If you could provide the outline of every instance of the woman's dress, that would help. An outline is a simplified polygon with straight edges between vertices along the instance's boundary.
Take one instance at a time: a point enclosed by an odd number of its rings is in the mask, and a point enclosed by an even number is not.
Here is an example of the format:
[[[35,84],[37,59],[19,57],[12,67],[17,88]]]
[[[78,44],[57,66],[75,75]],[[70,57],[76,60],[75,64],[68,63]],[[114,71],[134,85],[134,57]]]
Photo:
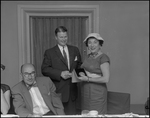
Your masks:
[[[81,104],[82,110],[96,110],[100,113],[98,114],[106,114],[107,112],[107,88],[106,83],[87,82],[82,82],[81,85]],[[106,62],[110,63],[110,61],[109,57],[105,54],[104,53],[100,55],[95,58],[95,57],[90,56],[86,57],[81,67],[85,69],[87,71],[93,73],[98,74],[102,76],[102,72],[100,66],[102,64]]]

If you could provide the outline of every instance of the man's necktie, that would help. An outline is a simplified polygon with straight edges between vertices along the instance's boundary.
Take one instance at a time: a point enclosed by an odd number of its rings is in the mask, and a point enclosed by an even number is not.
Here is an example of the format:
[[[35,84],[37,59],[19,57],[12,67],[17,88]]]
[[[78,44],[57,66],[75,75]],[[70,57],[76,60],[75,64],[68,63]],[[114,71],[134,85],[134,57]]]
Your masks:
[[[68,62],[66,53],[64,49],[64,46],[63,48],[63,52],[64,58],[66,62],[67,66],[68,64]]]

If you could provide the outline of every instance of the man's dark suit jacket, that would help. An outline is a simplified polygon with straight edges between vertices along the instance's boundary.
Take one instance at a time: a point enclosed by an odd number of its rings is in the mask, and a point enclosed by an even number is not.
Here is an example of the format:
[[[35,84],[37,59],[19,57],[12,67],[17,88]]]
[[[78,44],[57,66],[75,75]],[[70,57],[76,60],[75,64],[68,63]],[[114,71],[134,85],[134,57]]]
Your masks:
[[[56,86],[56,91],[57,93],[61,93],[62,97],[62,102],[68,102],[70,96],[73,101],[76,100],[77,96],[77,84],[75,84],[71,83],[71,79],[64,80],[61,76],[61,72],[67,70],[69,70],[71,73],[75,68],[79,68],[81,64],[81,56],[78,48],[74,46],[68,45],[67,45],[69,53],[70,63],[70,69],[68,69],[68,67],[62,54],[58,46],[59,45],[57,45],[52,48],[45,51],[44,58],[41,69],[44,76],[46,76],[50,77]]]
[[[37,85],[42,96],[46,104],[51,111],[55,114],[60,115],[64,115],[64,108],[61,101],[60,95],[56,94],[55,92],[56,88],[53,82],[47,77],[37,77],[36,79]],[[21,81],[12,88],[13,104],[14,105],[16,114],[17,114],[22,117],[25,117],[29,115],[29,114],[33,114],[33,106],[32,99],[30,95],[29,91],[26,86],[24,82],[22,81]]]

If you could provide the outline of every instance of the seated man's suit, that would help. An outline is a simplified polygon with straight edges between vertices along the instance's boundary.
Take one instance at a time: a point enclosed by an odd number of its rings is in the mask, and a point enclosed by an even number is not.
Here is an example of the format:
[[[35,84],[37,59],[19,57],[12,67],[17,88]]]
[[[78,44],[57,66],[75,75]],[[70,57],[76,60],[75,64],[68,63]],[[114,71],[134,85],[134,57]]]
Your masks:
[[[54,84],[53,83],[50,78],[46,77],[36,77],[36,82],[40,92],[46,104],[50,111],[57,115],[64,115],[64,108],[61,101],[61,96],[59,94],[55,93],[56,88]],[[22,81],[20,82],[12,88],[12,94],[14,99],[13,102],[13,106],[14,104],[16,114],[17,114],[22,117],[26,117],[30,114],[33,114],[33,105],[31,96],[27,87],[24,82],[25,81]]]

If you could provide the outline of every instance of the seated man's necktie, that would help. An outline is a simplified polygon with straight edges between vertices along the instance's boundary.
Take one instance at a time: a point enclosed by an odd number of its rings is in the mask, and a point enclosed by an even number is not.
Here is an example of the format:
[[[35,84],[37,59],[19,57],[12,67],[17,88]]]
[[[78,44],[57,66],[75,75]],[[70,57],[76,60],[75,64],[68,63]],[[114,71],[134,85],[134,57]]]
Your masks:
[[[37,83],[35,82],[31,85],[27,85],[28,90],[29,90],[33,87],[37,87]]]

